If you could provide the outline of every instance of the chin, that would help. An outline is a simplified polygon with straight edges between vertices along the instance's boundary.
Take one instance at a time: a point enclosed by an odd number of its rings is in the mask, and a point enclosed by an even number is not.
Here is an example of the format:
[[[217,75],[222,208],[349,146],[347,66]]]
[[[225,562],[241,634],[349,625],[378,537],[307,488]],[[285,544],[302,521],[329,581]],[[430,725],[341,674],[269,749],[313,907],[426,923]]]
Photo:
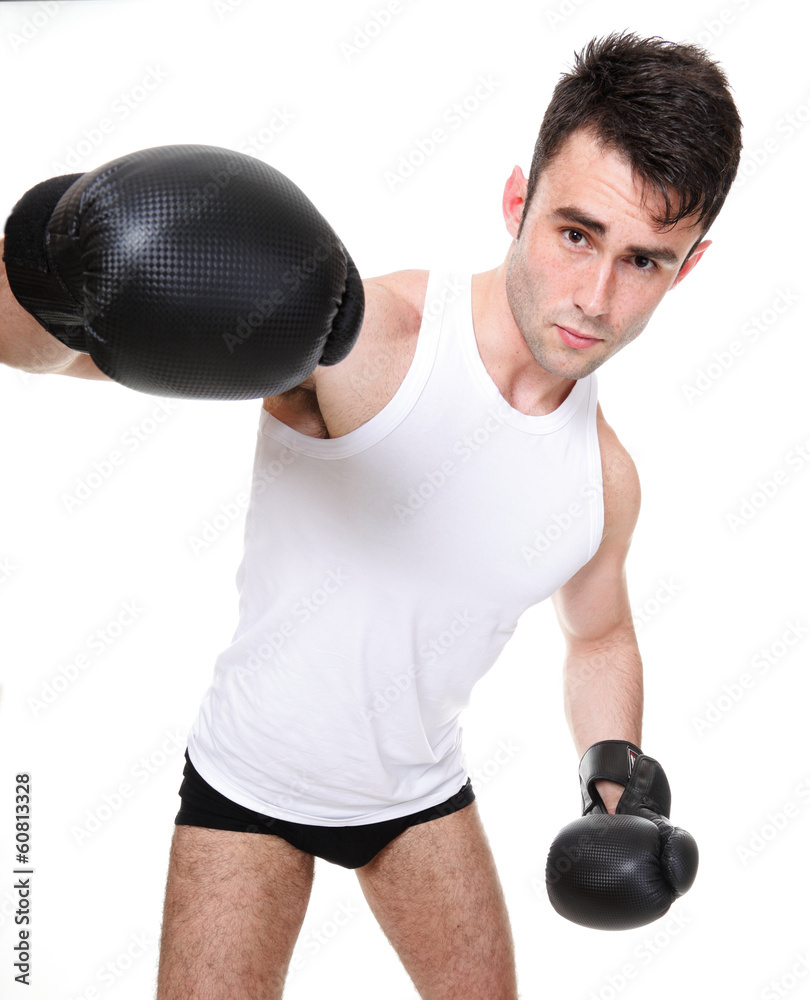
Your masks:
[[[535,359],[540,366],[551,375],[569,379],[580,379],[585,377],[601,365],[604,359],[600,358],[595,364],[593,358],[587,359],[565,354],[544,351],[542,352],[532,352]]]

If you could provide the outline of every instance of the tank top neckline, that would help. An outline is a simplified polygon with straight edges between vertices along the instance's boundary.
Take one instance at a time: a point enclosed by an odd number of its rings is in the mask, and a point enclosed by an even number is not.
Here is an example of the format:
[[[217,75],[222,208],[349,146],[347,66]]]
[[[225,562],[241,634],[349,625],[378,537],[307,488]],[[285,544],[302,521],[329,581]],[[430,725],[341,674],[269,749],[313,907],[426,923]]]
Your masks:
[[[259,429],[295,452],[323,459],[341,459],[359,453],[379,441],[396,428],[412,409],[427,382],[438,352],[440,336],[453,338],[458,344],[474,384],[487,403],[495,410],[499,419],[517,429],[532,434],[546,434],[557,430],[565,424],[588,397],[588,384],[593,375],[576,381],[565,400],[551,414],[529,415],[514,408],[505,400],[485,366],[479,351],[473,325],[471,273],[460,274],[452,270],[430,269],[421,323],[411,364],[394,396],[374,417],[348,433],[335,438],[315,438],[296,430],[262,409]],[[463,299],[456,308],[452,308],[457,299]],[[454,295],[449,289],[458,290]]]
[[[484,397],[497,409],[499,416],[512,426],[525,432],[543,434],[555,431],[567,423],[588,395],[588,377],[575,381],[568,394],[561,404],[549,413],[540,415],[529,415],[515,408],[504,398],[482,359],[476,338],[473,319],[471,274],[464,277],[468,307],[459,317],[460,339],[468,365]]]

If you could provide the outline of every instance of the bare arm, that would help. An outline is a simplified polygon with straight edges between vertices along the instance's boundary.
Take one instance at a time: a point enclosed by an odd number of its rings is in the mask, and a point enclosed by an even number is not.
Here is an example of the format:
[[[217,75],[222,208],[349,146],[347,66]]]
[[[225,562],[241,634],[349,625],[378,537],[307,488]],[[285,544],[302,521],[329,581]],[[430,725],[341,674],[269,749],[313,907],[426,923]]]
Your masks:
[[[643,674],[626,585],[625,562],[640,506],[640,487],[634,463],[602,417],[599,409],[605,513],[603,539],[595,555],[553,596],[552,601],[566,641],[564,672],[564,701],[566,718],[579,756],[595,742],[607,739],[621,739],[640,746],[643,705]],[[613,812],[624,788],[613,782],[598,782],[597,786],[609,810]]]
[[[95,365],[89,355],[70,349],[50,334],[18,303],[9,286],[3,261],[4,237],[0,237],[0,363],[34,374],[56,373],[92,379],[109,380]]]

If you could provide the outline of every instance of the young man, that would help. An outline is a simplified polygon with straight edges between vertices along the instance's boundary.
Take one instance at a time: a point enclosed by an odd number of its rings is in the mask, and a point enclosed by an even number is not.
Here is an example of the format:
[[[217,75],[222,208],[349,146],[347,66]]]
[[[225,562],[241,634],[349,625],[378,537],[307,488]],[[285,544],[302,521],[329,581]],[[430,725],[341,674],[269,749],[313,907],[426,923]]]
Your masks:
[[[528,180],[517,166],[505,184],[502,213],[513,241],[503,262],[486,273],[404,271],[365,281],[365,315],[356,343],[343,361],[318,367],[297,387],[263,400],[244,556],[239,572],[240,621],[231,646],[222,652],[190,738],[166,892],[157,1000],[251,996],[279,999],[310,896],[316,856],[355,869],[368,903],[424,1000],[517,1000],[512,937],[504,897],[465,767],[458,722],[475,682],[493,664],[526,608],[550,596],[566,640],[565,710],[578,754],[604,739],[641,743],[642,673],[623,570],[640,503],[636,469],[597,405],[595,369],[641,333],[664,295],[690,273],[710,244],[705,235],[725,200],[740,158],[740,122],[723,73],[701,50],[624,34],[589,43],[556,88],[538,138]],[[0,358],[28,369],[104,379],[91,360],[52,339],[3,288]],[[605,780],[596,786],[612,812],[624,786]]]

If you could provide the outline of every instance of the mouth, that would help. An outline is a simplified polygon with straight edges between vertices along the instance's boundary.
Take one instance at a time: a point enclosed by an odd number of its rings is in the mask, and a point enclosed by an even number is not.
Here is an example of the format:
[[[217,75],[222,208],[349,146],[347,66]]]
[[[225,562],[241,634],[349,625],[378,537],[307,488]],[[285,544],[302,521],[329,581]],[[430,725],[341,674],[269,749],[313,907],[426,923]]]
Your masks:
[[[587,336],[571,328],[555,325],[560,337],[565,344],[576,349],[585,349],[601,342],[600,338],[595,338]]]

